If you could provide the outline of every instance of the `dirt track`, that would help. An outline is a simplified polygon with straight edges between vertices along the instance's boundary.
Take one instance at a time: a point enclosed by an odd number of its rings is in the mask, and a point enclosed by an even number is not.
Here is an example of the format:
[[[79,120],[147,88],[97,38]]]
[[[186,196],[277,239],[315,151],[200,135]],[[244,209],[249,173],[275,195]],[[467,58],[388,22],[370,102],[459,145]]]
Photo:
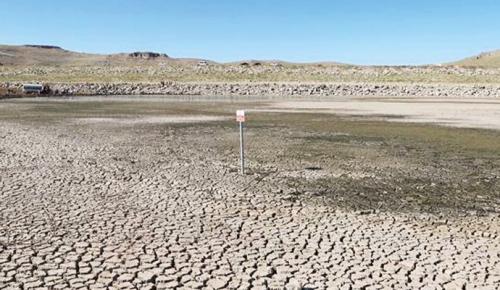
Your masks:
[[[82,118],[101,118],[109,113],[105,104],[79,104],[77,112],[60,113],[62,104],[12,103],[0,103],[1,116],[0,139],[0,288],[105,289],[155,289],[230,289],[281,289],[285,287],[321,289],[500,289],[500,244],[498,214],[492,214],[461,217],[432,215],[427,213],[343,209],[320,196],[297,194],[288,177],[315,179],[315,175],[332,174],[329,168],[317,171],[295,171],[290,168],[318,164],[316,159],[293,161],[294,155],[280,142],[287,134],[300,137],[318,136],[318,132],[275,126],[266,129],[265,122],[257,122],[248,130],[249,146],[261,145],[258,152],[272,161],[288,156],[290,163],[264,162],[250,152],[250,175],[238,175],[234,124],[214,117],[228,117],[226,113],[207,112],[210,106],[174,108],[184,115],[167,116],[160,122],[140,122],[139,108],[146,119],[158,110],[172,110],[172,103],[141,108],[141,104],[125,105],[113,114],[115,118],[131,118],[132,122],[74,122]],[[365,151],[384,152],[379,141],[357,138],[350,143],[349,150],[363,146]],[[478,157],[476,162],[478,174],[496,174],[495,170],[477,163]],[[189,123],[196,115],[212,115],[207,123]],[[393,156],[400,167],[411,160],[404,155]],[[347,151],[335,151],[338,160]],[[167,120],[185,120],[187,123],[172,123]],[[130,108],[136,114],[125,116]],[[469,163],[457,163],[468,169]]]

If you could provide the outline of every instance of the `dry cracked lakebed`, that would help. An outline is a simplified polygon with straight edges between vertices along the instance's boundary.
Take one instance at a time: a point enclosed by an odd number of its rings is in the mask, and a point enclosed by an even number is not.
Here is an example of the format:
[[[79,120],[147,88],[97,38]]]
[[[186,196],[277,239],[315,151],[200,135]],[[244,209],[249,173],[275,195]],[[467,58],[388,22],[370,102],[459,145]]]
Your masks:
[[[396,123],[315,113],[256,113],[249,115],[246,134],[247,140],[248,174],[238,174],[238,147],[237,128],[232,118],[236,107],[261,108],[265,104],[250,102],[204,102],[57,100],[0,101],[0,289],[500,289],[499,160],[500,135],[497,131],[438,127],[424,124]]]

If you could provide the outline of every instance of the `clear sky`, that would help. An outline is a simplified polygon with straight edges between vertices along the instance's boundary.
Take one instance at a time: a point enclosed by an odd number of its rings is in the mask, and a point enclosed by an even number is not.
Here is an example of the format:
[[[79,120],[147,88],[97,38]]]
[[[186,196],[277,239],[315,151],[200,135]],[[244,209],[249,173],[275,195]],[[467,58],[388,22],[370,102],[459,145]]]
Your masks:
[[[229,61],[245,59],[279,59],[291,61],[335,61],[358,64],[414,64],[437,63],[458,59],[484,51],[500,49],[500,0],[139,0],[0,0],[0,44],[55,44],[71,50],[98,53],[127,52],[141,50],[163,52],[175,57],[196,57],[222,61]]]

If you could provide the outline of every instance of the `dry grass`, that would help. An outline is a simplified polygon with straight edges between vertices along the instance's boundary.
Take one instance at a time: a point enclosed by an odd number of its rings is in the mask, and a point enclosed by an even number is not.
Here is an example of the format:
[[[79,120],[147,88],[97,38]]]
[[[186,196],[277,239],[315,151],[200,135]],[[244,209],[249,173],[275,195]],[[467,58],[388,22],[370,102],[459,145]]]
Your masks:
[[[187,82],[319,82],[323,83],[356,82],[388,83],[392,82],[411,83],[496,84],[500,84],[500,52],[487,54],[477,58],[472,58],[456,63],[464,66],[390,67],[371,67],[344,65],[333,63],[299,64],[280,62],[267,62],[253,61],[243,65],[237,63],[198,65],[198,59],[178,59],[163,57],[152,59],[131,58],[126,54],[104,55],[79,53],[58,49],[42,49],[38,48],[0,45],[0,82],[84,82],[101,83],[124,82],[159,82],[164,81]]]
[[[471,67],[494,68],[500,68],[500,49],[499,51],[489,52],[480,54],[480,55],[468,58],[465,59],[454,63],[452,64],[467,67]]]
[[[20,90],[16,89],[9,89],[1,87],[0,88],[0,99],[5,98],[12,97],[16,97],[23,96],[23,94]]]
[[[329,65],[285,65],[277,67],[267,63],[257,67],[244,67],[238,64],[212,65],[205,67],[200,67],[194,64],[186,64],[172,63],[168,64],[150,63],[146,65],[124,65],[108,66],[104,65],[60,66],[0,66],[0,82],[28,82],[33,81],[55,83],[59,82],[66,83],[83,82],[102,83],[125,82],[159,82],[163,81],[186,82],[308,82],[331,83],[345,82],[372,83],[441,83],[464,84],[500,84],[500,69],[491,69],[487,70],[441,67],[361,67]]]

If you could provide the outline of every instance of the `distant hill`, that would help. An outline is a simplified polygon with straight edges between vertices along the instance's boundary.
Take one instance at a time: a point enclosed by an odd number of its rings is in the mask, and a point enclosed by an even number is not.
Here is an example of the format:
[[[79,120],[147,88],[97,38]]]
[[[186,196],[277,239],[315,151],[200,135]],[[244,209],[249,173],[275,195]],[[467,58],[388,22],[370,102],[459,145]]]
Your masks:
[[[12,46],[8,45],[0,45],[0,62],[4,65],[31,65],[35,64],[40,65],[58,65],[79,62],[83,60],[89,60],[99,58],[99,56],[95,55],[74,52],[68,51],[56,46],[40,45]]]
[[[137,52],[113,54],[106,55],[100,54],[96,54],[82,53],[70,51],[57,46],[47,45],[26,45],[22,46],[4,45],[0,45],[0,64],[5,65],[72,65],[114,65],[155,64],[163,62],[192,63],[201,61],[197,59],[182,59],[172,58],[163,53],[149,52]]]
[[[22,46],[10,45],[0,45],[0,65],[17,66],[43,65],[48,66],[65,66],[120,65],[152,65],[164,63],[191,64],[213,64],[217,62],[202,59],[192,58],[173,58],[164,53],[139,51],[135,52],[110,54],[93,54],[76,52],[64,49],[58,46],[50,45],[35,45],[31,44]],[[252,66],[257,66],[264,64],[273,66],[292,65],[338,66],[347,64],[331,62],[297,63],[289,62],[278,60],[244,60],[234,62],[226,63],[231,65]]]
[[[455,65],[468,67],[472,67],[495,68],[500,68],[500,50],[495,51],[482,53],[476,56],[470,57],[450,64]]]
[[[216,62],[201,59],[191,58],[173,58],[164,53],[141,51],[124,53],[108,54],[93,54],[70,51],[57,46],[49,45],[32,45],[19,46],[13,45],[0,45],[0,65],[9,66],[27,66],[34,65],[57,66],[91,66],[96,65],[113,66],[117,65],[124,66],[142,66],[168,64],[211,64]],[[500,68],[500,50],[497,51],[487,52],[455,62],[443,64],[450,67],[450,65],[468,67]],[[227,63],[229,65],[237,65],[253,67],[264,64],[272,66],[288,66],[292,65],[307,66],[340,66],[347,67],[351,66],[358,67],[354,65],[332,62],[296,63],[277,60],[244,60],[240,61]]]

